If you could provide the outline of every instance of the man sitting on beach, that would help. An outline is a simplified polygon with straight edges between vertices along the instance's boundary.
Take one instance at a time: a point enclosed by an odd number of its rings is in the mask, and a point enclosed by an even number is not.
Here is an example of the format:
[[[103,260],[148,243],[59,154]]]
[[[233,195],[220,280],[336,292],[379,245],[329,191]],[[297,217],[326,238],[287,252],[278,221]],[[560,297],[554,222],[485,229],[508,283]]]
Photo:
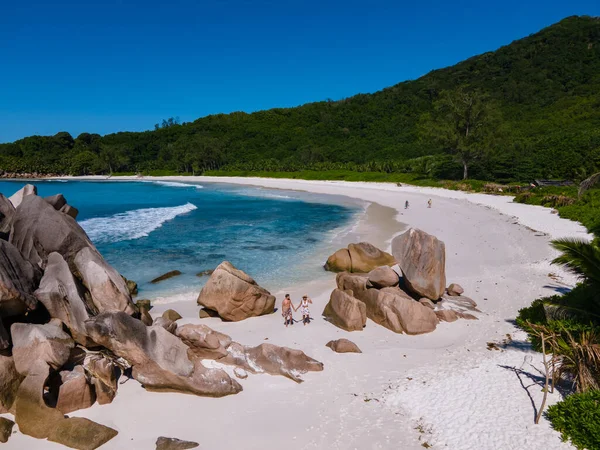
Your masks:
[[[293,314],[292,309],[293,307],[291,299],[289,294],[285,294],[285,297],[282,303],[282,315],[284,318],[285,322],[284,323],[287,328],[289,324],[293,325]]]

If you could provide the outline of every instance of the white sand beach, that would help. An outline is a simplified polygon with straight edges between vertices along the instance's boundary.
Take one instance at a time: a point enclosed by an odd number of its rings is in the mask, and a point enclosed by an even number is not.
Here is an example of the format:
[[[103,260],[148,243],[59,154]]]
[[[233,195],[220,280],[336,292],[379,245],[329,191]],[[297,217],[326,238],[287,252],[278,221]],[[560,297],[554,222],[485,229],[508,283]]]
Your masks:
[[[359,238],[389,250],[390,238],[404,230],[403,224],[421,229],[445,241],[447,281],[459,283],[480,307],[479,319],[440,324],[433,333],[413,337],[394,333],[368,320],[363,332],[344,332],[319,317],[336,282],[333,272],[327,282],[300,286],[266,286],[276,295],[278,308],[285,292],[289,292],[296,303],[305,291],[314,301],[311,311],[315,319],[308,327],[298,323],[286,330],[278,313],[228,324],[215,318],[199,319],[195,297],[154,306],[150,313],[155,317],[171,307],[183,316],[179,323],[204,323],[246,345],[257,345],[264,342],[295,348],[324,363],[325,371],[306,374],[301,385],[281,376],[253,375],[240,381],[244,390],[239,394],[218,399],[173,393],[146,392],[133,378],[120,386],[115,402],[75,412],[72,416],[86,417],[120,431],[103,449],[152,449],[158,435],[200,442],[200,449],[390,449],[415,450],[430,446],[434,449],[469,450],[570,449],[544,419],[534,426],[534,415],[541,402],[541,355],[530,351],[523,334],[512,325],[518,310],[541,296],[551,295],[575,284],[575,279],[549,263],[554,256],[548,241],[558,237],[589,237],[580,224],[560,218],[549,209],[512,203],[512,198],[382,183],[355,183],[252,178],[179,177],[143,178],[150,180],[247,184],[270,188],[340,195],[376,203],[358,229]],[[22,449],[63,448],[59,445],[18,434],[12,436],[5,448]],[[361,347],[362,354],[336,354],[324,345],[330,340],[345,337]],[[488,350],[487,342],[497,342],[501,350]],[[560,400],[560,393],[549,395],[549,404]],[[427,199],[432,198],[433,208],[427,209]],[[410,201],[410,209],[404,210],[404,201]]]

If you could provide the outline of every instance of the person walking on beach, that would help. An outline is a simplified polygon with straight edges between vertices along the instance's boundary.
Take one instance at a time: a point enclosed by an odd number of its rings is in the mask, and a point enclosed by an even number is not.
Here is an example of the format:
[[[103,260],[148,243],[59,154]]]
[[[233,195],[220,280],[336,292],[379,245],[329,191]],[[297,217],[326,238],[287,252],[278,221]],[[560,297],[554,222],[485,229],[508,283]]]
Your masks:
[[[409,202],[407,199],[405,202],[405,209],[408,209],[409,207]]]
[[[303,318],[303,322],[305,326],[308,323],[310,323],[310,319],[309,304],[313,303],[311,299],[306,295],[304,295],[301,302],[295,310],[299,309],[300,307]]]
[[[428,208],[431,208],[432,206],[432,199],[429,199],[427,203],[428,203]]]
[[[289,324],[293,325],[294,321],[293,320],[293,313],[292,311],[293,305],[289,294],[285,294],[285,297],[282,303],[282,317],[283,315],[285,321],[284,323],[287,328]]]

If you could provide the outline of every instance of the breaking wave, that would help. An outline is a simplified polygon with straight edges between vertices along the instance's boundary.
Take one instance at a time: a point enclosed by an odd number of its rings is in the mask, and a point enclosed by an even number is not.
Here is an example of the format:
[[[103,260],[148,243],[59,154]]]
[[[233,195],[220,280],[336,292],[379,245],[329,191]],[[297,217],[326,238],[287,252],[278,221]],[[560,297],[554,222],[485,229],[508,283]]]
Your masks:
[[[93,218],[82,221],[80,224],[94,243],[112,243],[121,241],[138,239],[147,236],[152,232],[160,227],[166,222],[170,221],[180,215],[185,214],[197,209],[195,205],[188,203],[187,204],[174,207],[148,208],[129,211],[108,217]]]
[[[187,187],[185,188],[193,187],[197,189],[202,189],[203,187],[204,186],[193,184],[188,184],[179,182],[161,181],[152,181],[153,183],[165,186],[172,187]]]

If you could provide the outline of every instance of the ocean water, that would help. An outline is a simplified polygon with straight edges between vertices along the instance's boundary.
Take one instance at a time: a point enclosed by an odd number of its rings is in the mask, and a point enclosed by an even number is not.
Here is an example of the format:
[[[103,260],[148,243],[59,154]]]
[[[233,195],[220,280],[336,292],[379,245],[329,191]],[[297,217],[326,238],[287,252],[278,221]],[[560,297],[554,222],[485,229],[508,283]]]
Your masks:
[[[345,198],[216,183],[199,184],[151,181],[75,181],[53,180],[34,182],[38,189],[38,195],[47,196],[62,193],[70,204],[79,209],[78,221],[106,259],[123,275],[137,282],[140,290],[138,297],[163,300],[195,296],[208,278],[196,276],[199,272],[212,269],[226,259],[255,278],[257,282],[273,292],[286,287],[316,280],[327,275],[322,268],[324,255],[336,250],[358,216],[364,213],[365,206]],[[27,183],[22,181],[0,181],[0,192],[8,197]],[[151,280],[171,270],[179,270],[184,274],[156,284],[150,284]]]

